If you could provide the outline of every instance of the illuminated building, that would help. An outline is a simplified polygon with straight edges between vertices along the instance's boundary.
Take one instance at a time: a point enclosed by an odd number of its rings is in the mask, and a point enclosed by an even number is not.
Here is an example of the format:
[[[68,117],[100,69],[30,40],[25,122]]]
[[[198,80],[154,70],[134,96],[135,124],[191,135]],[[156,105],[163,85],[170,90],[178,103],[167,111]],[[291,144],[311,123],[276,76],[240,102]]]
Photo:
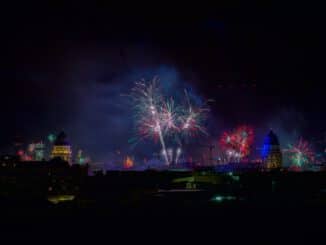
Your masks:
[[[267,136],[265,138],[263,147],[262,152],[262,156],[263,162],[266,168],[269,169],[281,168],[282,166],[282,155],[278,139],[274,132],[271,130]]]
[[[72,153],[70,144],[67,142],[66,138],[67,138],[65,133],[63,132],[61,132],[57,137],[53,145],[53,148],[51,154],[51,159],[59,157],[64,160],[71,164],[71,159]]]
[[[35,144],[34,153],[34,160],[37,161],[43,161],[45,159],[44,155],[45,157],[44,151],[45,153],[45,146],[43,142],[42,141]]]

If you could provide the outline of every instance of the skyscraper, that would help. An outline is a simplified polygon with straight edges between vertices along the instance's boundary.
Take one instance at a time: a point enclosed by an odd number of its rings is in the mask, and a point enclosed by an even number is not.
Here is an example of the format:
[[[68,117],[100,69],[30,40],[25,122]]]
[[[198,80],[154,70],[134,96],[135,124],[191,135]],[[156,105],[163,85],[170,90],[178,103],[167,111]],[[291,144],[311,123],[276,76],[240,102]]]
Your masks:
[[[71,147],[67,140],[67,138],[66,134],[62,131],[63,132],[59,133],[54,143],[51,155],[51,158],[54,158],[59,157],[64,160],[71,164],[72,154]]]
[[[263,162],[266,168],[269,169],[281,168],[282,166],[282,155],[279,143],[278,138],[274,132],[271,129],[269,133],[265,138],[264,143],[262,151],[262,156]]]

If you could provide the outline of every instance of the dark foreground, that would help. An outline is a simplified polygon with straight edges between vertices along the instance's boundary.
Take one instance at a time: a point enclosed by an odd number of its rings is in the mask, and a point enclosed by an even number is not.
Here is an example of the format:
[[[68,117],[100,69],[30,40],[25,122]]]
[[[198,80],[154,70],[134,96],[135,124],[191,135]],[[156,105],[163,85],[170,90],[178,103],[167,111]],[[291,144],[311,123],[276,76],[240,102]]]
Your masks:
[[[204,174],[209,177],[192,179],[196,186],[184,185],[183,178],[193,176],[194,173],[173,174],[169,177],[156,173],[149,174],[137,173],[130,174],[112,173],[111,176],[100,176],[83,179],[79,186],[79,191],[74,193],[56,193],[51,196],[61,197],[65,194],[74,194],[74,200],[63,200],[55,203],[31,192],[17,195],[2,195],[0,207],[1,238],[7,241],[31,241],[46,244],[51,242],[58,244],[86,242],[88,243],[101,242],[116,244],[127,241],[136,244],[144,240],[150,243],[184,243],[192,242],[197,244],[226,242],[233,243],[257,241],[261,244],[289,242],[292,244],[297,241],[312,244],[321,239],[325,231],[326,205],[326,196],[324,190],[326,177],[324,173],[258,174],[246,174],[234,176],[226,175],[225,176]],[[157,180],[152,186],[153,174]],[[118,238],[119,243],[112,242]]]
[[[149,243],[156,241],[167,243],[171,241],[186,243],[192,242],[202,244],[203,242],[214,241],[233,243],[244,242],[261,241],[268,245],[268,241],[278,242],[282,241],[293,242],[304,242],[311,244],[323,237],[325,233],[325,207],[321,207],[293,205],[293,207],[262,207],[233,204],[217,207],[202,204],[186,207],[178,203],[167,205],[132,207],[114,207],[87,209],[79,209],[72,206],[43,207],[35,207],[9,208],[1,211],[1,238],[6,241],[31,242],[66,244],[85,242],[93,244],[93,242],[103,242],[110,243],[117,239],[121,242],[136,242],[145,241]]]

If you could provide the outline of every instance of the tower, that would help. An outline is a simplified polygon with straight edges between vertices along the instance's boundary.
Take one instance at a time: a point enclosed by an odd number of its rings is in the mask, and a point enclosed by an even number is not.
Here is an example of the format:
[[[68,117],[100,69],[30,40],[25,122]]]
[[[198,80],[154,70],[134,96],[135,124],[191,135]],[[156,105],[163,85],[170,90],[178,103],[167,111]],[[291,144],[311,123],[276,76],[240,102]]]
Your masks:
[[[35,146],[34,155],[35,153],[34,160],[36,161],[40,161],[44,160],[45,156],[44,151],[45,153],[45,146],[43,142],[41,141],[35,144]]]
[[[271,129],[269,133],[265,138],[264,143],[262,151],[262,156],[263,162],[266,168],[269,169],[281,168],[282,166],[282,155],[278,139],[275,133],[274,133]]]
[[[71,163],[71,155],[72,157],[71,147],[67,140],[65,139],[67,138],[66,134],[62,131],[63,132],[59,133],[53,145],[53,148],[51,154],[51,158],[54,158],[59,157],[63,160],[67,161],[70,165]]]

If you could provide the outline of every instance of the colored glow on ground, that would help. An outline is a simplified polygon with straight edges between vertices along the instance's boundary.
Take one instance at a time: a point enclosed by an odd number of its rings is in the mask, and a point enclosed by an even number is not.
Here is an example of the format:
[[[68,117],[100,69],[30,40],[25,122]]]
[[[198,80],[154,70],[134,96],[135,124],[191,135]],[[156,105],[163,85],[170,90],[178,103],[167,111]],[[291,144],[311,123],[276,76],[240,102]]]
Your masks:
[[[240,177],[238,176],[232,176],[232,179],[236,181],[239,181],[240,179]]]
[[[75,196],[73,195],[58,195],[54,196],[48,197],[48,201],[49,201],[54,204],[57,204],[61,202],[71,201],[75,199]]]
[[[220,203],[221,202],[226,201],[230,201],[238,199],[234,196],[227,196],[217,195],[215,196],[211,199],[212,201]]]

